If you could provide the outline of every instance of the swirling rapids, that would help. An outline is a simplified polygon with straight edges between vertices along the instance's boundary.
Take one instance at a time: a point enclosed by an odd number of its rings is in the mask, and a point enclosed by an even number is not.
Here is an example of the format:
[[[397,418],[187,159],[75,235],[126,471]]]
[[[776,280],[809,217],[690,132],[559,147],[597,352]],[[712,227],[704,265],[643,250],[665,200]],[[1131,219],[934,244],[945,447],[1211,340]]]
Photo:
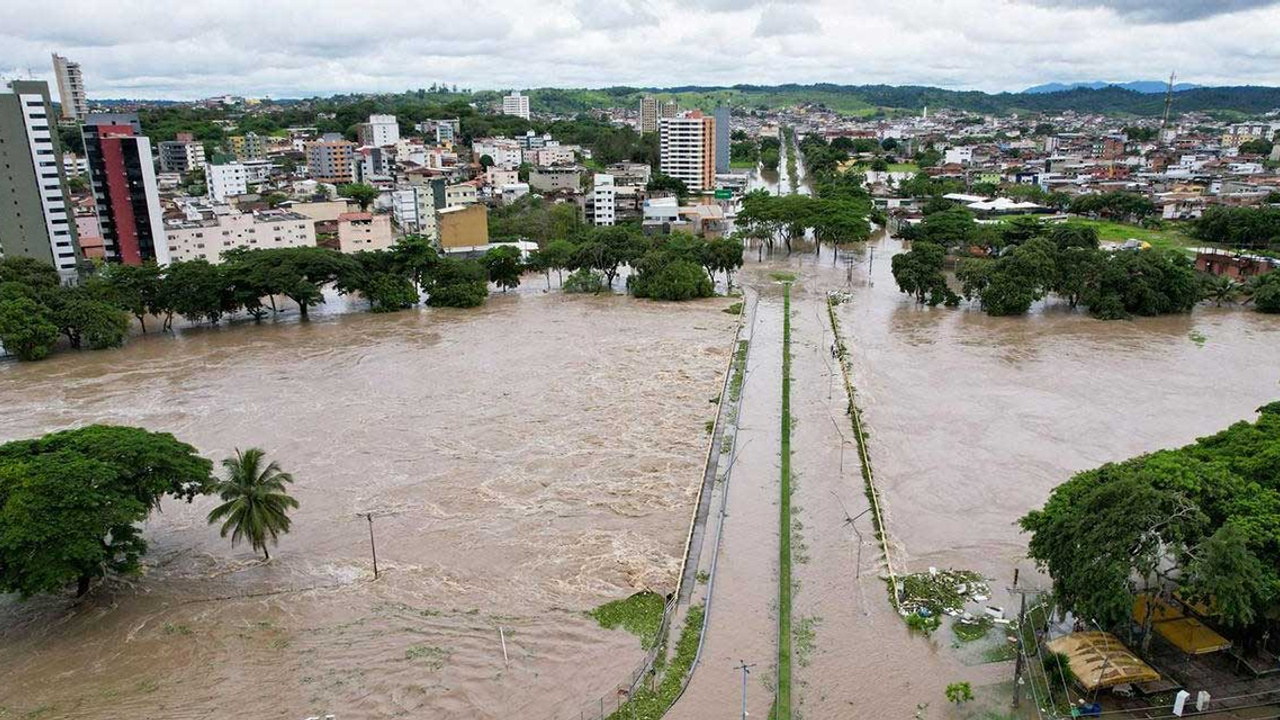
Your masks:
[[[0,365],[0,441],[98,421],[172,432],[213,459],[256,445],[297,477],[295,527],[265,565],[242,546],[233,550],[203,519],[214,501],[168,502],[145,526],[150,547],[142,576],[110,582],[80,604],[66,598],[0,598],[0,716],[143,718],[223,717],[230,706],[247,718],[294,718],[333,712],[344,719],[403,715],[438,718],[540,717],[609,692],[642,658],[637,641],[622,631],[604,631],[581,611],[640,589],[673,590],[705,450],[704,422],[711,418],[735,323],[723,300],[669,306],[619,297],[575,297],[532,289],[493,298],[474,311],[421,310],[383,316],[334,312],[304,324],[285,321],[138,338],[119,351],[61,354],[41,363]],[[372,583],[366,512],[374,512],[381,580]],[[505,628],[510,663],[504,663],[497,627]]]

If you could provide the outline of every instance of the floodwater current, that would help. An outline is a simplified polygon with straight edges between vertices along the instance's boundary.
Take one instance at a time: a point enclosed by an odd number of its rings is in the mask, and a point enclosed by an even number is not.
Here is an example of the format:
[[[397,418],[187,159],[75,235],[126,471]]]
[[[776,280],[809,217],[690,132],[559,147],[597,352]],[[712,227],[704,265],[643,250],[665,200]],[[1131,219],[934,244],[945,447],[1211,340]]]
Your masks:
[[[145,525],[149,549],[141,576],[107,582],[85,599],[0,597],[0,717],[179,718],[249,717],[299,719],[332,712],[339,718],[577,718],[580,704],[609,694],[643,659],[635,636],[603,629],[582,611],[643,589],[673,591],[705,453],[706,431],[731,346],[735,317],[721,312],[728,300],[663,305],[621,296],[582,297],[540,292],[544,279],[531,277],[519,293],[495,294],[482,309],[343,314],[338,299],[310,322],[252,323],[135,338],[121,350],[58,354],[42,363],[0,363],[0,442],[98,421],[171,432],[217,461],[239,448],[260,447],[296,477],[294,527],[264,564],[244,545],[234,548],[203,520],[215,500],[169,501]],[[367,513],[372,513],[381,578],[373,582]]]

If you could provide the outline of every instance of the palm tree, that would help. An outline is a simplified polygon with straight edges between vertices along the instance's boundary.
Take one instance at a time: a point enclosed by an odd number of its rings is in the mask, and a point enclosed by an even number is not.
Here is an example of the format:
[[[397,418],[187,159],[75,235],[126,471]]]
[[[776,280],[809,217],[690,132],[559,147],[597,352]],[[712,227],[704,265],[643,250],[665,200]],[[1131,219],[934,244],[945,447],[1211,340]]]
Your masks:
[[[291,527],[287,509],[300,507],[298,501],[287,494],[285,484],[294,482],[292,476],[282,471],[278,464],[274,461],[263,467],[264,452],[256,447],[243,452],[237,449],[235,458],[224,459],[222,463],[227,472],[227,478],[217,483],[215,488],[224,502],[208,514],[209,524],[223,520],[220,533],[224,539],[230,530],[233,548],[241,539],[247,538],[252,548],[263,552],[266,560],[270,559],[267,547],[268,536],[273,543],[278,543],[279,535],[287,533]]]

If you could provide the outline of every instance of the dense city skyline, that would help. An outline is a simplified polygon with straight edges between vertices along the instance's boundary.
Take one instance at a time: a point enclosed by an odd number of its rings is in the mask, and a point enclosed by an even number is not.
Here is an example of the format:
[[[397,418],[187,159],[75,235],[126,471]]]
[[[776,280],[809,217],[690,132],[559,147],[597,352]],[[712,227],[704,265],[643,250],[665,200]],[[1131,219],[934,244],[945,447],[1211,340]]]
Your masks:
[[[222,94],[285,97],[406,90],[441,82],[472,88],[718,85],[833,82],[847,84],[922,84],[954,89],[1016,91],[1045,82],[1159,80],[1175,69],[1181,80],[1202,85],[1280,85],[1280,48],[1273,29],[1280,26],[1280,5],[1272,0],[1241,0],[1214,3],[1135,0],[981,0],[878,2],[719,0],[629,0],[606,4],[575,0],[538,3],[536,8],[504,0],[483,0],[445,22],[401,0],[322,8],[289,2],[266,6],[230,0],[172,7],[142,4],[125,10],[76,0],[12,7],[0,35],[0,76],[51,79],[50,52],[65,54],[84,64],[89,98],[191,99]]]

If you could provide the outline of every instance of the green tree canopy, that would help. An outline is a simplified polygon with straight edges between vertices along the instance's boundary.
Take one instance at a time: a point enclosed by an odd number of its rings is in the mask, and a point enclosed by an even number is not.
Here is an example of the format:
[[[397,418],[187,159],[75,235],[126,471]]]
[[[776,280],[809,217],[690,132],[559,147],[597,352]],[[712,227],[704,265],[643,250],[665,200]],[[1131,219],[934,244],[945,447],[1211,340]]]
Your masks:
[[[165,433],[153,433],[138,428],[96,425],[0,445],[0,591],[29,595],[58,591],[74,581],[83,595],[92,579],[111,572],[133,571],[147,547],[137,526],[168,495],[189,501],[209,488],[211,464],[190,446]]]

